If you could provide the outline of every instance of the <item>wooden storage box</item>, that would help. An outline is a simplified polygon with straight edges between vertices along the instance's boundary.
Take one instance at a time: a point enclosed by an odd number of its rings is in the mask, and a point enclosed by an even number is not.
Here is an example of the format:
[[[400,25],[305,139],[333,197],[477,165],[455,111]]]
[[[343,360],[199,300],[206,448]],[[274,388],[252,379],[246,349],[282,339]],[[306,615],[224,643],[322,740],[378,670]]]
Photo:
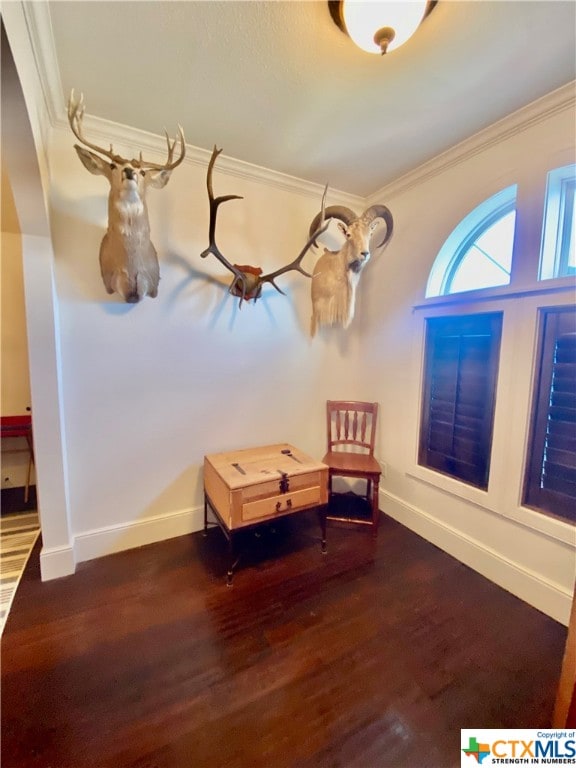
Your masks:
[[[328,504],[328,467],[308,456],[293,446],[283,443],[274,445],[204,456],[204,489],[211,506],[227,529],[232,531],[249,525],[273,519],[280,516]]]

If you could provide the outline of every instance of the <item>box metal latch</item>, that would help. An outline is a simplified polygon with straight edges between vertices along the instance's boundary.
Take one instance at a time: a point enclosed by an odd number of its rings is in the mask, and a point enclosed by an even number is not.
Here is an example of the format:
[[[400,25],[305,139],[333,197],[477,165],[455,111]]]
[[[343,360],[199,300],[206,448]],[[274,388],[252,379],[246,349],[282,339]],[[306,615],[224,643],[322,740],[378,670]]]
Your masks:
[[[281,493],[285,493],[289,491],[289,477],[287,473],[278,470],[282,476],[279,482],[279,489]]]

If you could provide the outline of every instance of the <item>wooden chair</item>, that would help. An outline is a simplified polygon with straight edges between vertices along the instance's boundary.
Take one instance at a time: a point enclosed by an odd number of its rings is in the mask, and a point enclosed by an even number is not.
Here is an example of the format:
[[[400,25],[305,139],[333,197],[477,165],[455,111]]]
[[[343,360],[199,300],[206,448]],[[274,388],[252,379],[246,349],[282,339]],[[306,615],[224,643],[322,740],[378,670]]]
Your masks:
[[[31,474],[31,470],[34,463],[34,455],[32,433],[32,421],[30,414],[20,415],[0,416],[0,436],[2,439],[9,438],[24,438],[27,446],[25,449],[12,448],[14,449],[5,449],[9,452],[19,452],[23,450],[27,451],[29,457],[27,475],[24,498],[24,502],[28,503]]]
[[[382,468],[374,457],[375,436],[378,408],[378,403],[354,401],[327,401],[327,441],[328,451],[322,460],[329,468],[329,495],[333,502],[338,494],[333,493],[333,478],[337,476],[361,479],[366,481],[366,495],[362,497],[366,501],[371,512],[371,518],[336,515],[329,508],[328,519],[368,525],[372,527],[374,536],[377,534],[380,514],[379,507],[379,482]]]

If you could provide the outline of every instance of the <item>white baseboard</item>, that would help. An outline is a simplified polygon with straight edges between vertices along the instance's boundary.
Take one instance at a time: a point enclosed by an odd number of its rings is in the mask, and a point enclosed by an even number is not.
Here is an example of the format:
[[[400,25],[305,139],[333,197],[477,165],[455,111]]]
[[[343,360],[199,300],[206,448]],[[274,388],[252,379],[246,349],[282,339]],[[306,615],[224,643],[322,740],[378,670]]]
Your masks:
[[[81,562],[129,549],[192,533],[202,529],[204,511],[202,507],[191,509],[186,509],[162,515],[155,516],[132,522],[87,531],[74,536],[74,551],[76,562]]]
[[[47,581],[65,576],[72,575],[75,571],[75,563],[74,552],[71,546],[50,548],[42,547],[40,555],[40,568],[42,581]]]
[[[562,624],[568,626],[573,594],[559,585],[548,580],[540,574],[534,572],[458,530],[393,495],[381,490],[381,508],[388,515],[498,585]]]
[[[547,615],[568,626],[572,599],[571,592],[530,570],[416,507],[381,489],[381,508],[388,515],[452,556]],[[74,546],[42,550],[40,558],[42,580],[49,580],[74,573],[75,564],[121,551],[196,532],[203,528],[203,506],[142,519],[138,521],[91,530],[74,537]]]

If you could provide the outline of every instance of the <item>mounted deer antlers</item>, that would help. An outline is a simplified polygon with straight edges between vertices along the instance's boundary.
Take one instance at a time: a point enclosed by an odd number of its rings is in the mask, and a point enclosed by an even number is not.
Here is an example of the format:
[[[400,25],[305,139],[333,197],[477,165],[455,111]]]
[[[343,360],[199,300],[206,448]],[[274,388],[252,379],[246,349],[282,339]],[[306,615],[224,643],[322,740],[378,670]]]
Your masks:
[[[229,195],[214,197],[213,190],[212,175],[215,162],[221,151],[215,144],[207,171],[207,187],[210,209],[209,236],[209,246],[200,254],[203,259],[211,253],[233,274],[234,278],[229,288],[229,293],[240,298],[239,307],[243,301],[252,299],[256,300],[260,297],[263,285],[268,282],[279,292],[285,295],[275,282],[276,278],[289,271],[295,270],[310,278],[312,276],[301,267],[302,260],[314,242],[328,227],[328,222],[324,222],[325,201],[327,192],[327,185],[324,190],[321,206],[321,211],[316,222],[316,228],[299,254],[293,261],[277,270],[262,276],[262,268],[248,265],[232,264],[226,259],[217,246],[215,238],[216,222],[218,207],[226,201],[243,198],[237,195]]]
[[[100,264],[103,281],[108,293],[118,292],[127,303],[136,303],[147,295],[153,297],[157,295],[159,279],[159,265],[156,251],[150,239],[150,229],[145,196],[148,186],[163,188],[169,180],[172,170],[183,162],[186,151],[184,134],[181,126],[177,137],[172,143],[166,131],[168,155],[165,164],[145,162],[140,151],[139,159],[128,160],[115,153],[111,144],[109,151],[88,141],[82,135],[82,124],[85,110],[82,94],[76,102],[73,89],[68,104],[68,120],[74,135],[84,146],[74,145],[81,162],[90,173],[105,176],[110,184],[108,203],[108,227],[100,246]],[[179,140],[181,153],[174,161],[174,150]]]

